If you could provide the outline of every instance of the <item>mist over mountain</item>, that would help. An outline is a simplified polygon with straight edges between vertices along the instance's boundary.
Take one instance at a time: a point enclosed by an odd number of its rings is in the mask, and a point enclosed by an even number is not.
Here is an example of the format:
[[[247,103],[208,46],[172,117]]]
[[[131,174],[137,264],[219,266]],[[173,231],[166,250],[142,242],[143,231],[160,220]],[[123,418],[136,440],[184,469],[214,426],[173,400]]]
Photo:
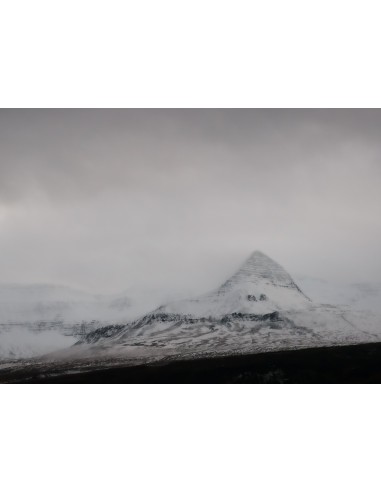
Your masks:
[[[350,308],[361,310],[369,310],[381,314],[381,283],[371,282],[362,282],[350,284],[338,283],[317,278],[313,278],[305,276],[296,276],[295,278],[298,283],[308,295],[316,301],[320,303],[344,305]]]
[[[96,345],[98,350],[120,351],[127,347],[129,357],[154,356],[154,352],[166,354],[215,353],[234,351],[264,351],[286,348],[375,341],[380,335],[380,313],[381,287],[377,284],[336,285],[304,276],[297,283],[283,267],[260,251],[254,251],[234,274],[213,291],[187,299],[170,300],[162,304],[168,293],[161,293],[154,289],[130,290],[131,297],[124,294],[112,296],[90,294],[63,286],[45,285],[0,285],[0,357],[5,359],[33,357],[68,348],[80,342],[82,351],[87,346],[91,349],[85,356],[91,356],[92,345]],[[78,348],[74,348],[73,354],[78,353]]]
[[[14,359],[37,356],[70,346],[79,340],[86,334],[105,324],[115,322],[126,322],[145,310],[122,293],[118,296],[94,295],[67,287],[54,285],[40,284],[0,284],[0,358],[10,358]]]

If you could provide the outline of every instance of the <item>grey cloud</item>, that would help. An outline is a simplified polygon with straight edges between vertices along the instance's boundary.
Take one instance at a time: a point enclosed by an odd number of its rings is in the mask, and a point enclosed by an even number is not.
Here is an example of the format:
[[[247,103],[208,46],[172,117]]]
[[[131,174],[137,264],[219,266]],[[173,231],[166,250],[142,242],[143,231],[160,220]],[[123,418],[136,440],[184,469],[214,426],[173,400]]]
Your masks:
[[[381,110],[105,110],[0,110],[0,265],[3,281],[45,281],[71,284],[100,291],[113,291],[139,285],[161,287],[165,290],[202,292],[222,281],[252,249],[262,249],[292,272],[348,280],[380,280],[381,270],[377,257],[381,246],[380,208],[381,170]]]

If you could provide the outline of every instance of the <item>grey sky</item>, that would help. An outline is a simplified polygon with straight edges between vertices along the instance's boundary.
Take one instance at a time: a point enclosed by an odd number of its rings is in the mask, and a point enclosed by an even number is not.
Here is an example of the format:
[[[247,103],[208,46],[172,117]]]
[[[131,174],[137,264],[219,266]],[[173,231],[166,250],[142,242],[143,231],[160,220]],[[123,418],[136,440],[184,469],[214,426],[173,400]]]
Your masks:
[[[303,274],[341,281],[381,281],[379,254],[381,247],[381,110],[76,110],[0,110],[0,269],[2,282],[51,282],[71,285],[99,292],[114,292],[136,286],[193,293],[205,291],[219,284],[255,249],[260,249],[279,262],[293,274]]]

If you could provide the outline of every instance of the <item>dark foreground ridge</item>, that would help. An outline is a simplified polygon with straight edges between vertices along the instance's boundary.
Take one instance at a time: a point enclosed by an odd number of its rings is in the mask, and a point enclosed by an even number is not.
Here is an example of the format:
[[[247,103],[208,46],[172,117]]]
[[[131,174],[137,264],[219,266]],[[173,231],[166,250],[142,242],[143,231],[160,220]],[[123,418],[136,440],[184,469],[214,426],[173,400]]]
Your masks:
[[[229,356],[200,359],[171,361],[134,366],[121,366],[92,370],[88,368],[82,372],[67,374],[57,372],[53,374],[50,367],[38,369],[27,368],[14,371],[0,370],[0,383],[160,383],[287,383],[291,384],[302,383],[381,383],[381,343],[359,345],[317,348],[258,354]]]

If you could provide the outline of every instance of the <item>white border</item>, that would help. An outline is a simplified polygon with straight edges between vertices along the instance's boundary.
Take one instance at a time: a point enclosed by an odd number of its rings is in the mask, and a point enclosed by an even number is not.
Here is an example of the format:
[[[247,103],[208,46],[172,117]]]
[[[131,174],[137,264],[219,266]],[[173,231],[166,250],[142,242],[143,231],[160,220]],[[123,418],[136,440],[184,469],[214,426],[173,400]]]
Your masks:
[[[1,2],[0,48],[1,52],[0,107],[380,107],[379,45],[379,3],[374,1],[238,1],[126,1],[68,0],[64,2],[14,0]],[[0,388],[1,402],[0,484],[3,491],[150,491],[253,491],[342,491],[375,490],[378,485],[379,399],[376,386],[292,386],[286,387],[232,386],[80,386],[4,386]]]
[[[170,492],[203,490],[232,491],[278,491],[303,492],[376,490],[378,486],[379,396],[370,386],[193,386],[51,386],[2,387],[2,440],[0,452],[2,490],[48,492],[124,490],[143,491],[156,490]]]
[[[68,0],[64,2],[15,0],[1,2],[1,16],[0,45],[1,53],[0,106],[7,107],[380,107],[380,82],[379,61],[380,31],[379,27],[380,7],[377,1],[329,0],[310,1],[300,0],[237,1],[217,0],[195,0],[191,2],[142,0],[132,1]]]

